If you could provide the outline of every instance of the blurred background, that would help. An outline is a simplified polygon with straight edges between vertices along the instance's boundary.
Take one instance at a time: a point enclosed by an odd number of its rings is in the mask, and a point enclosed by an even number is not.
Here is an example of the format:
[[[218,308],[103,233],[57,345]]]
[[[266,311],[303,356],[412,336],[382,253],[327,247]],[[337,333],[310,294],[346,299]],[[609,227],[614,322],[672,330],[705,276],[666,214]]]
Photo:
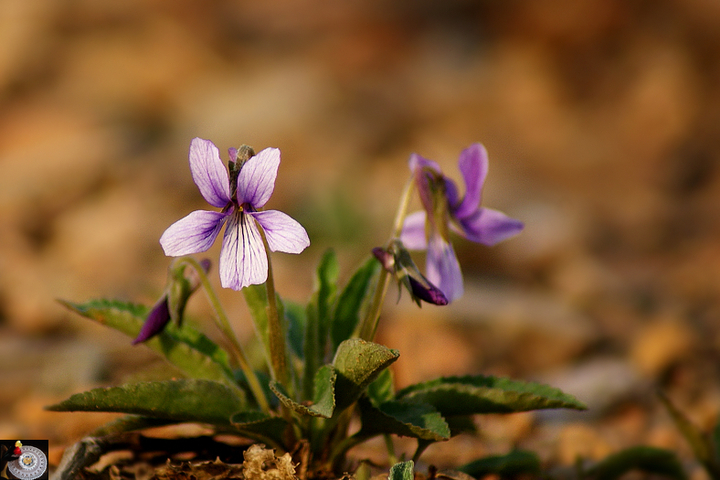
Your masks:
[[[456,162],[461,149],[481,141],[490,153],[490,170],[482,202],[526,223],[523,234],[492,249],[458,239],[455,243],[465,275],[466,296],[446,308],[417,308],[391,286],[378,340],[403,354],[394,369],[399,386],[441,375],[487,373],[548,382],[578,396],[592,408],[584,414],[523,414],[479,419],[480,440],[458,438],[428,450],[428,459],[447,466],[487,453],[505,453],[513,446],[535,449],[548,464],[571,465],[577,455],[594,460],[628,445],[647,444],[675,449],[690,461],[689,451],[654,395],[659,387],[700,426],[711,428],[720,409],[720,226],[720,3],[713,0],[530,0],[456,0],[216,2],[3,0],[0,4],[0,438],[48,438],[57,448],[75,441],[109,416],[44,412],[41,407],[88,388],[157,375],[161,365],[142,347],[131,347],[129,339],[68,313],[56,301],[108,297],[150,304],[162,293],[168,262],[157,241],[167,226],[194,209],[207,208],[190,177],[186,154],[192,137],[210,138],[223,152],[243,144],[280,147],[283,158],[270,208],[284,210],[306,226],[313,245],[302,254],[274,256],[279,292],[300,302],[312,293],[312,269],[326,248],[336,248],[344,277],[388,236],[412,151],[437,161],[449,176],[460,179]],[[241,338],[253,335],[247,314],[237,292],[221,292]],[[211,333],[205,300],[199,294],[188,307],[193,320]],[[206,256],[217,260],[219,243]]]

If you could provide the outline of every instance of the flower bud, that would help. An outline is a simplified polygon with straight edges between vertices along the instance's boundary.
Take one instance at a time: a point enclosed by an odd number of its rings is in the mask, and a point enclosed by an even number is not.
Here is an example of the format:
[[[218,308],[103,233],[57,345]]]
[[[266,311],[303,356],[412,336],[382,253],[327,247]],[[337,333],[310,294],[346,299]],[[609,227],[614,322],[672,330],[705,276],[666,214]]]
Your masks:
[[[175,262],[172,263],[168,271],[168,284],[163,294],[151,310],[137,337],[133,340],[132,345],[144,342],[158,334],[163,330],[171,319],[179,326],[181,325],[186,304],[192,293],[200,286],[199,275],[192,268],[186,275],[187,264],[183,263],[178,266],[174,266]],[[209,259],[204,259],[199,262],[206,274],[209,270],[211,264]]]
[[[421,306],[421,301],[437,305],[447,305],[448,301],[443,292],[432,284],[422,275],[412,259],[409,253],[400,240],[393,240],[387,248],[376,247],[372,251],[375,256],[380,262],[385,270],[394,275],[399,285],[403,285],[407,289],[411,296],[412,300]]]
[[[230,194],[231,198],[235,198],[237,189],[237,179],[240,171],[245,162],[246,162],[256,154],[253,148],[247,145],[242,145],[238,148],[229,148],[228,152],[230,159],[228,163]]]

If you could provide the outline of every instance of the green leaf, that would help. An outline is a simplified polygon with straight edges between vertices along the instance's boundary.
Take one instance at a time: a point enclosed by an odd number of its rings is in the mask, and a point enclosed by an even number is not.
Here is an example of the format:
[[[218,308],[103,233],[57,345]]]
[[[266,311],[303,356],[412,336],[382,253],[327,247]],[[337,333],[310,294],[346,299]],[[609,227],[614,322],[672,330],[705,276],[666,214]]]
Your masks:
[[[416,438],[432,442],[443,441],[449,439],[451,435],[450,428],[440,413],[430,405],[411,401],[388,401],[378,405],[373,405],[366,397],[362,397],[358,403],[361,413],[362,427],[359,436],[370,437],[381,434],[391,434]]]
[[[715,426],[712,432],[711,438],[710,443],[711,441],[713,455],[710,463],[711,464],[707,466],[711,473],[712,478],[716,479],[720,479],[720,418],[718,418]]]
[[[283,301],[283,308],[285,316],[285,320],[288,327],[288,344],[293,353],[300,359],[304,359],[304,336],[307,320],[306,314],[304,305],[285,299]]]
[[[337,289],[337,282],[339,274],[339,265],[335,253],[332,249],[328,249],[324,254],[318,266],[315,282],[315,292],[313,296],[313,303],[317,308],[318,319],[319,323],[318,334],[319,343],[323,351],[328,338],[328,332],[331,319],[333,303],[334,303]]]
[[[280,417],[272,416],[262,412],[261,411],[247,411],[239,412],[233,415],[230,420],[234,427],[249,436],[261,439],[269,439],[271,444],[283,445],[283,436],[288,424],[286,420]]]
[[[668,397],[660,392],[659,398],[671,416],[675,425],[689,444],[697,460],[703,464],[710,474],[712,478],[720,478],[720,458],[717,453],[717,448],[707,436],[682,412],[670,401]],[[716,441],[718,433],[718,427],[716,427],[714,434]]]
[[[227,352],[201,333],[186,325],[180,329],[170,323],[161,333],[144,343],[149,348],[164,356],[168,361],[189,377],[213,380],[224,384],[235,390],[235,394],[244,399],[246,394],[237,386],[230,366]],[[116,301],[96,300],[82,304],[60,301],[65,306],[85,317],[119,331],[133,338],[137,336],[149,311],[148,307]]]
[[[592,468],[585,472],[586,477],[591,477],[597,480],[615,480],[631,470],[639,470],[647,473],[660,475],[679,480],[683,480],[687,478],[675,453],[668,450],[645,446],[638,446],[621,451],[608,457]]]
[[[338,347],[333,363],[338,375],[335,389],[336,393],[336,404],[338,411],[342,411],[355,402],[375,378],[399,357],[399,352],[378,344],[355,338],[342,342]]]
[[[256,332],[260,338],[266,353],[266,357],[269,361],[270,357],[269,346],[267,308],[268,304],[267,297],[267,292],[264,284],[262,285],[250,285],[242,289],[242,292],[250,312],[255,328]]]
[[[414,465],[413,461],[407,461],[405,462],[397,463],[391,467],[389,475],[388,480],[414,480]]]
[[[350,338],[354,332],[361,318],[361,310],[365,303],[371,281],[380,269],[380,264],[373,256],[366,261],[360,267],[353,275],[339,296],[335,310],[331,327],[331,351],[336,351],[340,343]]]
[[[446,416],[494,413],[508,413],[540,409],[563,408],[582,410],[586,408],[584,404],[572,396],[564,393],[560,390],[546,385],[489,376],[464,376],[462,377],[445,377],[407,387],[397,393],[397,398],[429,403]]]
[[[481,478],[493,474],[503,478],[515,478],[519,476],[524,475],[535,477],[540,475],[541,471],[540,458],[533,452],[520,450],[516,450],[504,455],[498,455],[490,456],[473,461],[459,468],[458,470],[476,478]]]
[[[248,306],[254,324],[255,330],[262,342],[266,356],[267,365],[271,365],[271,355],[267,312],[268,304],[267,292],[265,284],[259,285],[249,285],[241,290]],[[276,303],[278,310],[278,317],[282,322],[286,321],[284,314],[284,305],[280,297],[276,293]],[[283,324],[283,329],[287,335],[287,328]]]
[[[478,431],[477,426],[474,421],[472,416],[468,415],[462,415],[458,416],[446,416],[445,420],[449,425],[451,433],[451,437],[466,433],[469,434],[476,434]]]
[[[335,404],[335,386],[337,374],[334,368],[330,365],[323,365],[317,372],[314,378],[314,385],[313,402],[307,405],[293,401],[279,382],[271,382],[270,387],[283,404],[297,413],[317,417],[330,418],[334,412]]]
[[[376,405],[394,399],[395,396],[394,391],[394,382],[392,372],[390,369],[385,369],[379,374],[375,380],[368,385],[367,394],[371,401]]]
[[[333,249],[328,249],[321,259],[316,272],[314,293],[306,309],[307,320],[305,332],[304,355],[305,360],[304,371],[304,380],[303,391],[306,398],[310,396],[312,388],[312,380],[315,373],[325,361],[325,357],[328,346],[328,332],[331,319],[331,310],[335,299],[337,286],[336,285],[339,272],[339,266]]]
[[[244,408],[244,403],[234,392],[224,384],[207,380],[191,379],[157,382],[145,382],[125,385],[117,387],[100,388],[73,395],[60,403],[47,407],[49,411],[119,412],[148,417],[167,419],[182,422],[197,422],[218,425],[230,425],[230,416]]]

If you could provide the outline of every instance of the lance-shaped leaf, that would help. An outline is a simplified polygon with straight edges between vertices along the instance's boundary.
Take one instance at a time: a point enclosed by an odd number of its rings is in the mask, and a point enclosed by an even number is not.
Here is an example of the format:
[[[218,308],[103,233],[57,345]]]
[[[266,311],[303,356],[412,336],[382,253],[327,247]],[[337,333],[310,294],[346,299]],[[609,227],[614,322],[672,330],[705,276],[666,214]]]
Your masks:
[[[659,475],[678,480],[685,480],[687,477],[678,458],[674,452],[654,447],[639,446],[629,448],[612,455],[585,472],[585,478],[591,478],[595,480],[615,480],[632,470],[638,470],[646,473]]]
[[[267,309],[268,307],[268,301],[267,292],[265,284],[260,285],[250,285],[242,289],[243,294],[250,311],[251,317],[254,323],[255,330],[262,342],[268,363],[268,365],[272,365],[271,356]],[[278,310],[278,318],[283,322],[285,322],[283,303],[279,295],[276,295],[276,303]],[[284,325],[282,329],[287,330]]]
[[[184,379],[158,382],[144,382],[108,388],[99,388],[73,395],[60,403],[47,407],[48,410],[55,411],[117,412],[184,422],[196,422],[217,425],[230,425],[230,416],[244,408],[244,403],[234,392],[224,384],[208,380],[194,379]]]
[[[539,457],[533,452],[521,450],[516,450],[504,455],[495,455],[482,458],[469,463],[459,468],[458,470],[468,474],[475,478],[482,478],[493,474],[502,478],[516,478],[522,475],[530,476],[531,478],[535,478],[539,476],[541,472],[541,465]]]
[[[236,395],[245,398],[245,393],[238,388],[229,364],[227,352],[201,333],[186,325],[179,329],[170,324],[160,333],[143,344],[164,356],[169,362],[189,377],[213,380],[225,384],[234,390]],[[82,304],[60,301],[65,306],[85,317],[119,331],[133,338],[137,336],[144,322],[149,309],[144,306],[115,301],[95,300]]]
[[[231,418],[231,422],[235,428],[251,437],[255,438],[262,441],[266,441],[270,444],[276,446],[283,446],[283,436],[288,424],[286,420],[280,417],[272,416],[260,411],[244,411],[234,414]]]
[[[304,415],[327,418],[332,416],[335,406],[335,386],[337,374],[334,368],[330,365],[323,365],[317,372],[314,378],[314,391],[312,403],[306,404],[299,403],[291,399],[283,387],[277,382],[271,382],[270,387],[283,404],[297,413]]]
[[[508,413],[540,409],[563,408],[582,410],[586,408],[584,404],[572,396],[564,393],[560,390],[546,385],[489,376],[465,376],[461,377],[446,377],[406,387],[397,393],[397,399],[406,399],[431,404],[445,416],[496,413]]]
[[[360,409],[362,426],[358,435],[367,438],[382,434],[391,434],[416,438],[430,442],[443,441],[449,439],[451,435],[450,429],[443,417],[435,408],[427,404],[409,401],[388,401],[378,405],[373,405],[366,397],[362,397],[358,403]]]
[[[305,306],[299,303],[284,299],[282,307],[284,311],[285,319],[288,329],[287,328],[288,345],[292,354],[300,359],[304,359],[304,338],[307,321],[307,316]]]
[[[399,352],[378,344],[355,338],[342,342],[338,348],[333,363],[338,375],[336,386],[336,404],[338,411],[342,411],[356,401],[365,390],[370,383],[376,379],[378,375],[399,357]]]
[[[339,267],[334,250],[328,249],[321,259],[316,272],[314,292],[306,308],[306,319],[304,338],[304,373],[303,396],[307,398],[312,394],[312,384],[315,373],[325,361],[326,352],[328,348],[329,332],[333,304],[335,299],[337,279],[339,274]]]
[[[332,351],[336,351],[340,343],[350,338],[355,330],[361,317],[361,312],[367,298],[368,290],[372,280],[379,270],[381,266],[374,257],[370,257],[353,275],[339,296],[330,329]]]
[[[407,461],[405,462],[397,463],[391,467],[389,475],[388,480],[414,480],[414,461]]]
[[[716,447],[711,439],[680,410],[674,405],[666,395],[660,393],[659,398],[671,416],[677,428],[689,444],[695,456],[705,467],[714,479],[720,478],[720,458],[717,454]]]
[[[324,356],[328,338],[329,329],[337,288],[337,282],[339,274],[339,266],[336,255],[332,249],[328,249],[324,254],[318,266],[315,282],[315,289],[311,303],[315,305],[317,311],[318,325],[317,333],[318,335],[318,343],[321,350],[319,353],[321,361]]]

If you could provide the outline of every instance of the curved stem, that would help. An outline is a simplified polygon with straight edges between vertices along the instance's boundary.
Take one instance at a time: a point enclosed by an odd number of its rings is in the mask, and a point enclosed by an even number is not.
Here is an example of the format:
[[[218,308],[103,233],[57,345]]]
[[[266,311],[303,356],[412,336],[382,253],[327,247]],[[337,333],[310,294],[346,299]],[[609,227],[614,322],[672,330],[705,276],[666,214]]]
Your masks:
[[[295,391],[294,385],[290,384],[284,333],[277,306],[277,298],[274,283],[274,279],[269,245],[264,229],[260,226],[259,230],[267,256],[268,274],[265,284],[268,303],[266,309],[271,367],[272,378],[285,387],[292,397]],[[281,402],[281,415],[292,427],[286,433],[288,444],[294,444],[297,439],[302,438],[299,425],[293,421],[291,410]]]
[[[229,342],[236,360],[246,378],[249,387],[258,405],[263,412],[270,412],[270,407],[262,387],[253,369],[251,368],[242,348],[233,331],[226,314],[204,270],[198,261],[191,257],[182,257],[175,261],[180,264],[186,264],[192,267],[198,275],[201,284],[208,300],[215,314],[214,319],[217,326]]]
[[[268,336],[273,378],[285,387],[290,391],[289,378],[284,335],[282,325],[278,313],[276,293],[274,285],[274,279],[269,246],[264,230],[260,227],[259,229],[263,242],[267,257],[268,269],[268,275],[265,283],[268,303],[267,307],[268,331]]]
[[[365,340],[372,341],[376,333],[379,321],[380,314],[387,291],[390,273],[383,269],[380,274],[375,289],[375,291],[371,305],[367,312],[360,331],[360,338]],[[403,190],[393,226],[393,230],[388,244],[400,236],[405,219],[407,215],[407,211],[415,186],[414,177],[411,176],[407,182]]]
[[[396,215],[393,227],[393,231],[391,239],[398,238],[401,234],[405,219],[407,215],[407,211],[415,186],[414,176],[411,176],[404,187],[399,206]]]
[[[418,445],[412,459],[414,463],[418,464],[419,458],[426,449],[434,442],[418,439]]]
[[[390,434],[384,434],[383,436],[388,453],[389,463],[392,465],[398,463],[398,459],[395,450]]]
[[[340,462],[344,459],[348,450],[359,444],[364,442],[377,435],[375,434],[363,434],[359,432],[354,435],[350,436],[335,444],[329,457],[328,462],[332,466],[333,471],[338,470],[341,466]]]

